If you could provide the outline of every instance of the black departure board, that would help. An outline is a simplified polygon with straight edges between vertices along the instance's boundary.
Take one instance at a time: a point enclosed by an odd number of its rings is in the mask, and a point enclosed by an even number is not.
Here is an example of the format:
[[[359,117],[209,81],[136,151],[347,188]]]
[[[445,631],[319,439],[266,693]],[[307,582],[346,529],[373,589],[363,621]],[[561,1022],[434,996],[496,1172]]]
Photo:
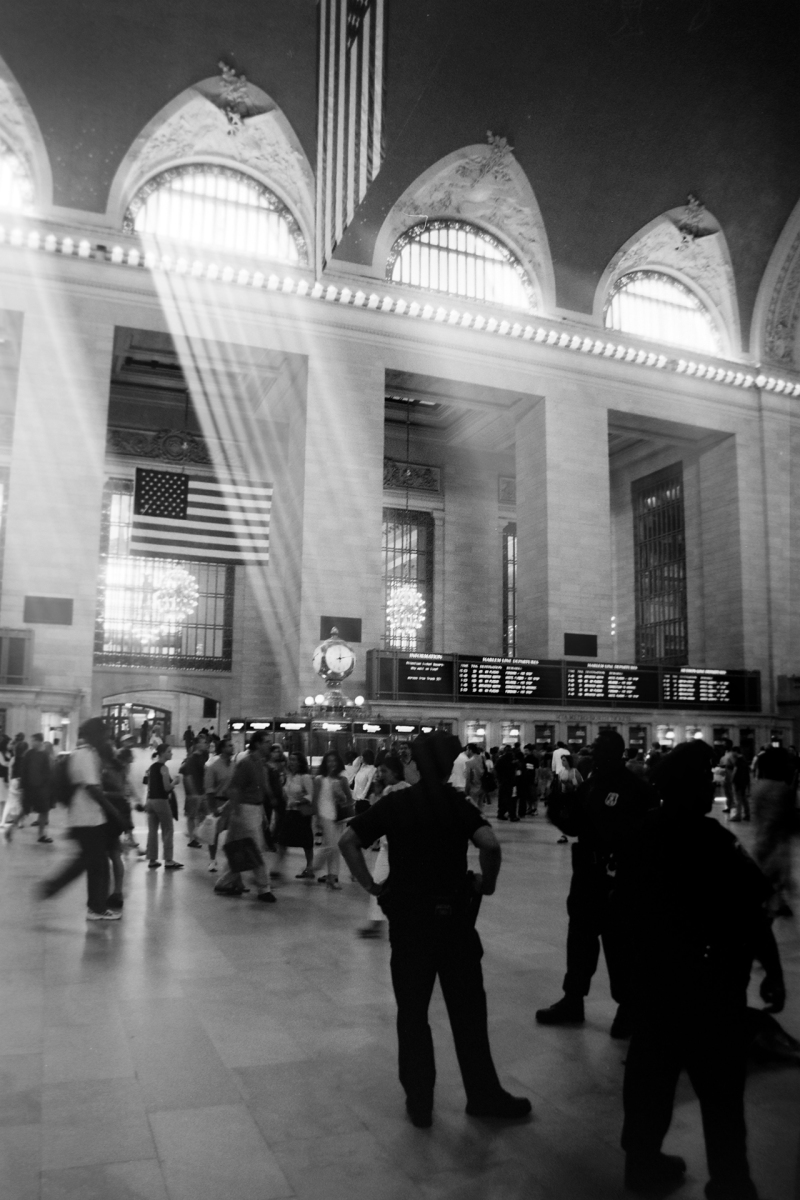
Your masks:
[[[659,702],[659,668],[626,664],[576,663],[567,661],[566,666],[566,698],[568,702],[604,705],[624,704],[654,706]]]
[[[531,703],[560,703],[562,699],[562,663],[558,661],[545,662],[540,660],[493,657],[463,656],[458,656],[458,673],[457,684],[459,697],[507,703],[517,701]]]
[[[397,684],[397,694],[452,698],[454,690],[454,658],[441,655],[419,653],[398,657],[397,666],[398,675]]]
[[[684,667],[680,668],[663,668],[661,674],[661,693],[660,702],[665,706],[680,708],[712,708],[756,712],[761,711],[760,673],[741,670],[718,670]]]

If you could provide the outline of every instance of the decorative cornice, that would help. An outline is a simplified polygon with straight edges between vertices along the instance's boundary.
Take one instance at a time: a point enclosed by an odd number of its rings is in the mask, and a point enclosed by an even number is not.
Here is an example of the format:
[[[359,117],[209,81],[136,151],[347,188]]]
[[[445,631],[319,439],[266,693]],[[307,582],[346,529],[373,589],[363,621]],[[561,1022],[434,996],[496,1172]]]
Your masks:
[[[798,337],[798,325],[800,321],[800,231],[785,258],[771,297],[766,319],[764,349],[771,360],[789,370],[798,368],[795,353]]]
[[[437,467],[386,458],[384,460],[383,487],[389,489],[405,489],[441,493],[441,470]]]
[[[0,247],[8,246],[24,253],[32,251],[95,261],[138,271],[173,273],[249,290],[276,292],[323,304],[337,304],[373,311],[380,320],[386,313],[407,320],[420,320],[513,340],[530,341],[567,353],[593,356],[742,389],[757,388],[800,397],[800,378],[762,372],[761,368],[737,359],[726,359],[653,345],[628,334],[611,338],[603,327],[564,328],[564,323],[553,318],[533,318],[537,324],[528,322],[526,314],[520,313],[518,321],[507,310],[435,294],[412,299],[390,283],[369,294],[354,284],[321,283],[306,272],[278,267],[282,274],[251,269],[239,260],[220,266],[219,257],[189,260],[173,252],[144,251],[138,238],[100,241],[95,231],[91,240],[85,233],[56,233],[48,224],[21,219],[10,228],[0,224]]]
[[[212,461],[206,440],[201,436],[186,431],[162,430],[155,433],[119,427],[109,427],[107,433],[107,452],[116,455],[158,460],[173,463],[190,463],[211,465]]]

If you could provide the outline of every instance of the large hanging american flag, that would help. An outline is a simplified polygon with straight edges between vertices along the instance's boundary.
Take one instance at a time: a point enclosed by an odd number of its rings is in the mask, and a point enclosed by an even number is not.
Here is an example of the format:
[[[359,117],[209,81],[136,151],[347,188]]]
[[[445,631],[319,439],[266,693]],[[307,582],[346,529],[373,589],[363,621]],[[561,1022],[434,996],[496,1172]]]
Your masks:
[[[385,75],[385,22],[386,0],[319,0],[319,52],[317,174],[317,277],[321,274],[365,194],[369,183],[377,177],[383,157],[383,106]]]
[[[134,495],[134,509],[130,547],[130,555],[248,564],[267,563],[269,558],[269,531],[272,489],[271,485],[255,483],[244,484],[219,482],[213,479],[169,472],[137,468]]]

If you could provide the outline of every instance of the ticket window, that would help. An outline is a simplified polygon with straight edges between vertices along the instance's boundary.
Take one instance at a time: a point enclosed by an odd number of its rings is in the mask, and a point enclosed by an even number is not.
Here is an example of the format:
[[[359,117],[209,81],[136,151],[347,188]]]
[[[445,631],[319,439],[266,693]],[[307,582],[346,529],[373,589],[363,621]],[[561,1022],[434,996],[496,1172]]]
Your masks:
[[[586,747],[588,738],[587,725],[582,725],[571,724],[567,726],[567,743],[572,754],[577,755]]]
[[[631,749],[646,751],[650,734],[650,727],[645,725],[631,725],[629,728],[629,735],[628,744]]]
[[[522,746],[522,727],[519,722],[503,721],[501,724],[501,745]]]
[[[739,746],[748,762],[752,761],[755,754],[756,744],[756,740],[755,729],[751,727],[741,727],[739,730]]]
[[[465,722],[465,736],[467,744],[475,744],[482,750],[486,750],[487,746],[488,730],[488,726],[486,722],[474,720]]]
[[[555,745],[555,724],[535,724],[534,729],[534,740],[536,748],[538,752],[552,751]]]

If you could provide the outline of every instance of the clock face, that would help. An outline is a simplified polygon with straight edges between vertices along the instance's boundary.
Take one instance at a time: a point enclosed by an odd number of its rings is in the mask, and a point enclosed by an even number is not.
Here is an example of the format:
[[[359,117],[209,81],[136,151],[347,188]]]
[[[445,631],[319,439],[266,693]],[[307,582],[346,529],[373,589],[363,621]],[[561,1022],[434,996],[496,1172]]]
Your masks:
[[[351,671],[355,661],[353,653],[349,647],[343,644],[335,643],[325,650],[325,659],[329,673],[343,677]]]

